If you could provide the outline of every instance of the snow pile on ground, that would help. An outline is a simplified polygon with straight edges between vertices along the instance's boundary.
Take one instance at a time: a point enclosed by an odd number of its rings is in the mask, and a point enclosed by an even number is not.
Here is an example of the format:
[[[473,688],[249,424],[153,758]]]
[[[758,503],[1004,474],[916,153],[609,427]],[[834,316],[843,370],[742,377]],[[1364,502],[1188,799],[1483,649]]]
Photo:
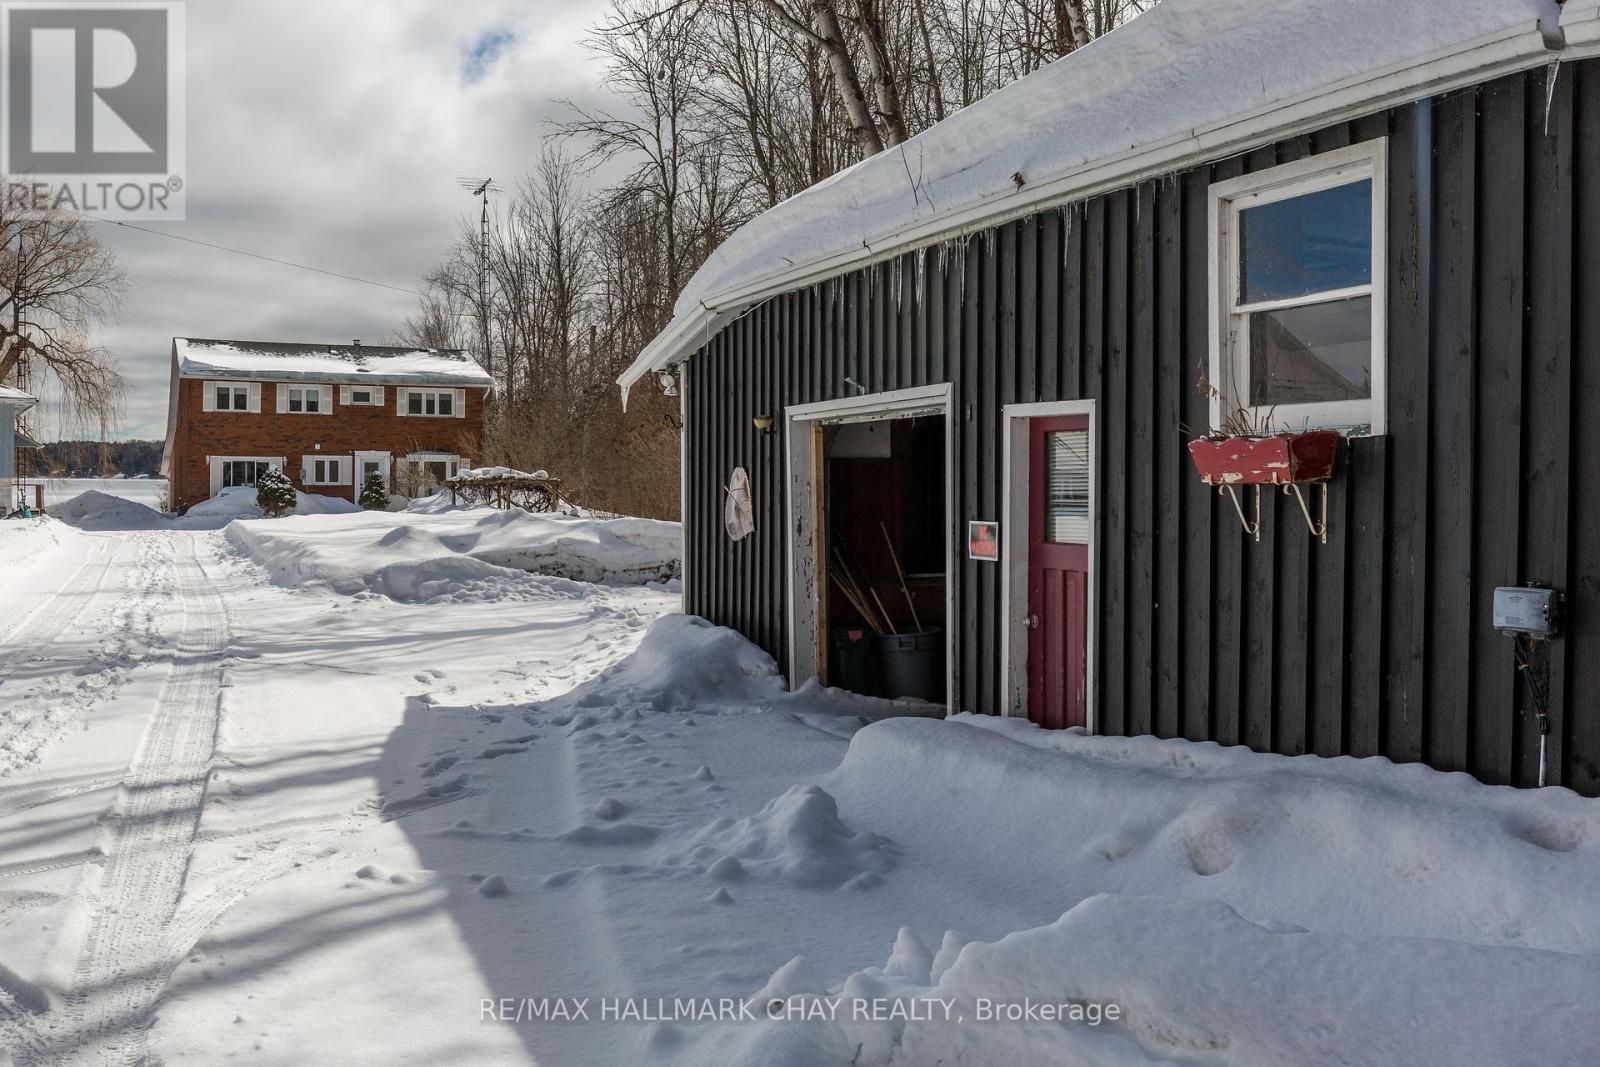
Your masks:
[[[638,519],[602,520],[481,508],[450,510],[439,514],[366,512],[232,523],[224,534],[234,548],[263,567],[276,585],[297,586],[318,582],[347,595],[371,591],[402,601],[428,601],[446,598],[495,599],[507,596],[563,594],[561,586],[528,581],[529,574],[582,582],[640,583],[674,578],[679,570],[681,538],[678,524]]]
[[[663,711],[702,705],[710,698],[725,703],[769,702],[781,699],[788,688],[772,657],[737,633],[695,616],[669,615],[654,621],[637,650],[555,702],[579,708],[610,706],[645,707]]]
[[[230,521],[243,518],[263,518],[263,513],[256,504],[256,488],[248,486],[225,487],[216,495],[189,508],[184,518]],[[293,515],[347,514],[361,512],[361,508],[348,499],[296,491],[296,502]]]
[[[135,531],[169,528],[171,518],[143,503],[95,490],[88,490],[63,502],[48,506],[46,510],[48,514],[61,521],[81,529],[94,531],[123,530]]]
[[[886,1024],[855,1021],[845,1012],[837,1024],[777,1024],[748,1034],[742,1061],[773,1065],[850,1064],[1107,1065],[1172,1063],[1280,1066],[1284,1064],[1590,1064],[1596,1048],[1581,1037],[1600,970],[1596,957],[1513,947],[1488,949],[1446,940],[1327,935],[1277,922],[1252,922],[1221,901],[1183,902],[1169,898],[1098,895],[1077,904],[1053,924],[1016,933],[996,942],[965,944],[950,936],[936,955],[904,930],[887,965],[855,973],[833,995],[819,987],[783,991],[784,1011],[799,1012],[833,997],[898,1004],[906,1017]]]
[[[859,730],[841,767],[822,781],[847,814],[887,832],[909,857],[934,853],[969,870],[1001,875],[1014,901],[1056,901],[1059,919],[971,945],[959,930],[902,930],[887,965],[854,971],[825,987],[786,988],[781,972],[756,997],[807,1000],[887,998],[907,1010],[935,1005],[930,1019],[838,1019],[801,1027],[787,1021],[728,1028],[690,1046],[683,1062],[827,1063],[1208,1064],[1594,1063],[1600,1042],[1585,1025],[1600,972],[1600,807],[1561,788],[1526,793],[1380,759],[1287,758],[1188,742],[1046,733],[1024,722],[961,715],[954,722],[894,719]],[[1028,1001],[1065,1017],[992,1018]]]
[[[226,487],[219,494],[193,506],[181,518],[167,515],[137,500],[92,489],[46,509],[49,514],[80,529],[95,531],[141,531],[171,529],[203,530],[215,529],[241,518],[261,518],[263,513],[255,504],[256,491],[252,486]],[[295,515],[343,514],[361,511],[359,507],[346,499],[296,492]]]
[[[707,865],[709,876],[721,882],[739,882],[747,878],[781,880],[803,888],[867,889],[882,884],[882,873],[893,866],[894,844],[871,832],[853,832],[839,817],[836,800],[818,785],[796,786],[774,799],[754,816],[735,820],[722,816],[691,837],[687,845],[690,857]]]
[[[44,516],[36,516],[30,519],[14,519],[0,520],[0,589],[4,589],[8,579],[17,577],[28,567],[36,565],[46,557],[77,541],[79,535],[68,526]]]

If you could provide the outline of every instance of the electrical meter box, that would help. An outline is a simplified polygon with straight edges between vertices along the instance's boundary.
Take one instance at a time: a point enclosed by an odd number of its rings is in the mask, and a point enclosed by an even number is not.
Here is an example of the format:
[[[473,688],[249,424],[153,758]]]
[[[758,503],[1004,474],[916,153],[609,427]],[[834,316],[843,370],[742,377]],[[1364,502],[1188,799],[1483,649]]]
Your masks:
[[[1560,594],[1551,589],[1531,587],[1501,587],[1495,589],[1493,599],[1493,624],[1496,629],[1508,635],[1525,635],[1540,639],[1555,637],[1559,623]]]

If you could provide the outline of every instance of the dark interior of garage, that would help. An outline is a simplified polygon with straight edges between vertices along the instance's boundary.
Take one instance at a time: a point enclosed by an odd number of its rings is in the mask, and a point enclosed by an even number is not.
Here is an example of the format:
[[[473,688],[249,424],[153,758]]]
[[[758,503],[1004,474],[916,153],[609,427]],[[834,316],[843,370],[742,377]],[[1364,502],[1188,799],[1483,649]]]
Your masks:
[[[823,483],[827,538],[825,600],[829,684],[871,695],[941,702],[945,701],[944,636],[946,601],[945,487],[946,479],[945,423],[942,415],[844,424],[826,428],[824,443],[826,462]]]

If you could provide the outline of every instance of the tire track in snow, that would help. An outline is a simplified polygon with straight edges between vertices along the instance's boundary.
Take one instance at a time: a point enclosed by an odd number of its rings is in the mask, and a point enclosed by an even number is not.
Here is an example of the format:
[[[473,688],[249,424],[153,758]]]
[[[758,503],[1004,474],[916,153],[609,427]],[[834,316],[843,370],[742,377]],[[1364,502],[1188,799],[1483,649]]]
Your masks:
[[[215,742],[228,623],[223,603],[202,569],[192,540],[188,540],[175,588],[182,606],[183,630],[175,644],[173,666],[133,764],[121,806],[109,825],[110,840],[97,900],[74,975],[73,989],[63,1011],[41,1018],[22,1039],[17,1062],[137,1064],[144,1060],[144,1043],[155,1002],[182,954],[170,945],[168,933],[183,890]]]

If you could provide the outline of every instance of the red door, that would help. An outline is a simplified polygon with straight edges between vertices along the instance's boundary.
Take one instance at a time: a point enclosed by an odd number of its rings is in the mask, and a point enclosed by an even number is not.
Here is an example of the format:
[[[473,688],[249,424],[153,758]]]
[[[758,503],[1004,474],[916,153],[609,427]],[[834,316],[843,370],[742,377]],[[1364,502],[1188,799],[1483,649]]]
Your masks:
[[[1029,434],[1030,456],[1028,586],[1028,627],[1029,719],[1049,729],[1087,725],[1088,604],[1091,464],[1088,415],[1031,419]]]

